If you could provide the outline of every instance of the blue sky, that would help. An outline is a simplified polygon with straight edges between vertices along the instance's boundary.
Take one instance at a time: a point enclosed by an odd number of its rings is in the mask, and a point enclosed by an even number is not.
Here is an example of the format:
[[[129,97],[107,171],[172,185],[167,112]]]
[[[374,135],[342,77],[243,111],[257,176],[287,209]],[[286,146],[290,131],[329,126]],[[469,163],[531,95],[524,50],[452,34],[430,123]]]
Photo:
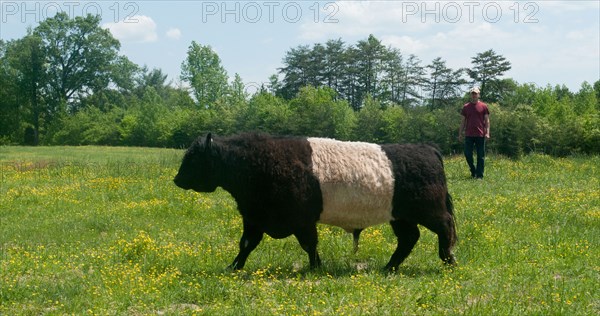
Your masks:
[[[94,13],[102,15],[102,26],[109,29],[121,42],[121,52],[137,64],[160,68],[177,84],[179,80],[180,66],[192,41],[211,46],[218,54],[230,77],[238,73],[246,83],[249,93],[276,72],[286,51],[298,45],[320,43],[339,38],[348,44],[354,44],[372,34],[382,41],[384,45],[398,48],[405,55],[416,54],[425,66],[437,57],[442,57],[450,68],[468,67],[476,54],[492,48],[512,62],[512,70],[505,74],[520,83],[533,83],[539,86],[562,84],[576,92],[583,81],[594,82],[600,79],[600,1],[434,1],[235,1],[227,0],[205,1],[20,1],[2,1],[0,7],[0,37],[5,40],[20,38],[26,34],[27,27],[35,27],[43,19],[61,10],[72,16]]]

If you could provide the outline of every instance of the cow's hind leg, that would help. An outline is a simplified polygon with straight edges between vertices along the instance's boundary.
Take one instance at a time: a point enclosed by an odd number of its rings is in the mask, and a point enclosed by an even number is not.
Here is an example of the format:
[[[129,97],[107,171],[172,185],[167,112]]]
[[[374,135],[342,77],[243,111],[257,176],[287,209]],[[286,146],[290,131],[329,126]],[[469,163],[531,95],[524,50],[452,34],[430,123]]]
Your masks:
[[[258,245],[262,239],[264,233],[259,229],[244,221],[243,226],[244,231],[240,240],[239,247],[239,252],[233,262],[229,267],[231,269],[238,270],[243,268],[247,259],[249,255]]]
[[[446,214],[441,224],[441,230],[437,232],[439,244],[439,257],[445,264],[452,265],[456,264],[455,258],[452,251],[457,240],[454,220],[452,214]]]
[[[457,239],[456,234],[454,220],[452,214],[446,213],[438,218],[423,223],[423,227],[424,226],[432,231],[438,235],[439,251],[439,256],[442,261],[446,264],[450,265],[454,265],[456,261],[452,251]]]
[[[420,232],[416,223],[411,223],[404,220],[396,220],[390,222],[394,232],[397,237],[397,247],[395,251],[392,255],[388,263],[385,267],[385,270],[392,271],[397,269],[398,267],[405,259],[409,255],[420,236]]]
[[[352,233],[353,235],[353,253],[357,253],[359,245],[359,241],[360,235],[363,229],[354,229]]]
[[[309,257],[309,263],[311,269],[319,267],[321,265],[321,261],[317,251],[318,237],[317,229],[316,224],[309,227],[304,228],[300,230],[294,234],[299,242],[304,251],[306,251]]]

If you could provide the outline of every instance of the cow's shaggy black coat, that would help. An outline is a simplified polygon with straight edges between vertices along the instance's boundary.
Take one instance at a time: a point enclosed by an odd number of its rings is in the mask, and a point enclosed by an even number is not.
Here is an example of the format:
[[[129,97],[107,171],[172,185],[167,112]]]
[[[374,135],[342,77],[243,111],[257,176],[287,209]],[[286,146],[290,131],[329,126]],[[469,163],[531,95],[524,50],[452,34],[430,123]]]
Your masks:
[[[319,180],[313,169],[311,142],[305,138],[272,137],[259,134],[245,134],[227,138],[213,138],[210,134],[204,139],[200,138],[193,143],[186,153],[179,171],[174,181],[180,188],[210,193],[220,186],[230,193],[236,201],[243,220],[244,231],[239,244],[240,250],[230,267],[236,269],[243,267],[249,254],[261,241],[264,233],[274,238],[283,238],[294,235],[309,256],[310,267],[320,266],[320,259],[317,252],[317,223],[323,210],[323,197]],[[398,246],[385,268],[393,270],[408,256],[419,237],[418,223],[437,233],[439,240],[439,256],[445,263],[454,264],[454,258],[451,252],[456,240],[451,198],[447,190],[441,155],[433,147],[422,145],[389,145],[380,146],[391,163],[394,183],[390,223],[398,239]],[[355,227],[355,238],[366,227]]]

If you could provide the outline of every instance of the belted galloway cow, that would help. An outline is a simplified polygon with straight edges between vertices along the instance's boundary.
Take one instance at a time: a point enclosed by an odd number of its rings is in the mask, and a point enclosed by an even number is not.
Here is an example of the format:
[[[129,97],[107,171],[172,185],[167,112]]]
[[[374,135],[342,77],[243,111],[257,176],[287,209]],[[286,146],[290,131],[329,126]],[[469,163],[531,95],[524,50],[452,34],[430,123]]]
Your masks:
[[[397,238],[397,247],[384,269],[395,270],[409,254],[420,236],[419,224],[438,234],[439,256],[445,264],[455,264],[455,259],[452,250],[457,239],[451,197],[448,192],[441,154],[433,147],[427,145],[401,144],[378,145],[364,142],[346,142],[322,138],[280,137],[251,133],[224,138],[208,136],[198,138],[187,151],[174,181],[177,186],[199,192],[213,192],[218,186],[228,191],[235,200],[243,219],[243,232],[239,245],[239,252],[229,268],[242,269],[249,255],[259,244],[265,233],[274,238],[283,238],[294,235],[308,255],[311,269],[321,264],[317,249],[317,223],[333,225],[354,233],[356,247],[361,229],[389,221]]]

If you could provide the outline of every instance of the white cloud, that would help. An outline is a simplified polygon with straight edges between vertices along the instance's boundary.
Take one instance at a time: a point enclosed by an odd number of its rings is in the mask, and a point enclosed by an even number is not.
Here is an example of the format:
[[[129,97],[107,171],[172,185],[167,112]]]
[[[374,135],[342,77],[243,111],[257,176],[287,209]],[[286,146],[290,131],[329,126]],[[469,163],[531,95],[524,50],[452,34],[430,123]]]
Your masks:
[[[425,23],[421,23],[420,19],[415,21],[418,23],[405,23],[406,16],[403,12],[404,7],[397,3],[385,1],[338,1],[333,3],[331,7],[323,7],[319,14],[320,20],[316,21],[312,14],[300,25],[300,38],[310,40],[322,40],[340,37],[365,37],[371,34],[388,32],[391,30],[401,30],[406,33],[409,32],[420,31],[431,27]]]
[[[407,35],[402,32],[390,32],[386,34],[376,35],[382,42],[386,46],[391,46],[400,50],[403,55],[413,54],[417,56],[426,64],[435,58],[439,57],[448,62],[448,67],[457,68],[468,66],[470,62],[470,58],[481,52],[491,48],[495,49],[498,54],[506,54],[506,49],[514,44],[518,46],[524,45],[524,39],[515,39],[513,34],[502,30],[496,25],[484,22],[475,24],[454,24],[442,31],[426,33],[426,34]]]
[[[113,22],[104,24],[103,27],[109,29],[113,36],[123,42],[153,42],[157,40],[158,36],[156,30],[156,24],[152,18],[144,15],[136,15],[128,18],[127,20],[114,23]]]
[[[181,33],[180,29],[176,28],[171,28],[166,32],[166,36],[171,39],[177,40],[180,39],[182,34]]]
[[[586,38],[584,32],[580,31],[581,30],[577,30],[575,31],[571,31],[566,34],[566,38],[568,39],[575,40],[583,40]]]
[[[387,46],[391,46],[400,49],[403,54],[413,54],[418,55],[430,46],[421,40],[415,39],[409,36],[385,35],[381,39],[383,45]]]
[[[591,12],[597,12],[600,3],[596,1],[577,0],[575,1],[544,1],[543,4],[544,9],[550,9],[560,13],[567,11],[586,11],[595,10]]]

